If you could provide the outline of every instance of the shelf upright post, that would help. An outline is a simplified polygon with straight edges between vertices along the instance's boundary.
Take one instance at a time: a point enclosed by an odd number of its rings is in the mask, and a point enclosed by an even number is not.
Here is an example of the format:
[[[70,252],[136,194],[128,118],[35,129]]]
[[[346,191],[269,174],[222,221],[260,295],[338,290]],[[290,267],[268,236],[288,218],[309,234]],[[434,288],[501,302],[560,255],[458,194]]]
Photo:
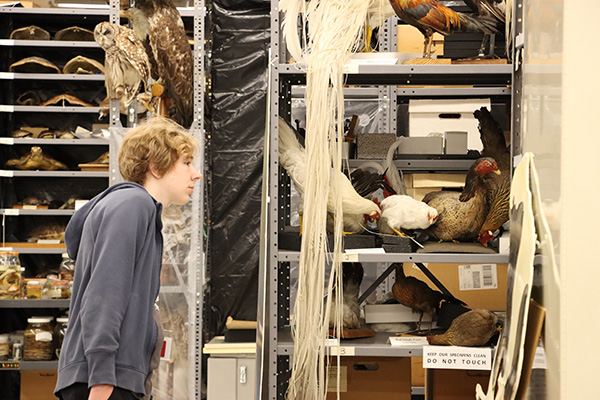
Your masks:
[[[191,201],[192,213],[190,253],[188,269],[188,311],[189,315],[188,368],[194,375],[189,377],[189,399],[201,400],[202,374],[203,320],[204,294],[207,268],[204,235],[204,214],[207,173],[205,166],[205,131],[203,110],[204,109],[205,67],[205,50],[204,45],[206,8],[204,0],[194,0],[193,24],[194,28],[193,66],[193,94],[194,116],[190,131],[193,137],[198,141],[199,151],[194,160],[195,166],[203,175],[198,188],[194,191]]]

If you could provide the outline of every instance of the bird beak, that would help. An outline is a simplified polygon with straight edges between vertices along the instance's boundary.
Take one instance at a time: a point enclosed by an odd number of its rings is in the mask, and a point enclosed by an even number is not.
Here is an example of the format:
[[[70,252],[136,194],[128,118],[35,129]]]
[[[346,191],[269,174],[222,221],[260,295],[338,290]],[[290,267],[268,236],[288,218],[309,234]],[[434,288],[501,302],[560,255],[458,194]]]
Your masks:
[[[501,171],[499,170],[494,170],[493,172],[498,175],[501,175]]]
[[[121,10],[120,13],[120,17],[123,18],[129,18],[129,16],[126,10]]]

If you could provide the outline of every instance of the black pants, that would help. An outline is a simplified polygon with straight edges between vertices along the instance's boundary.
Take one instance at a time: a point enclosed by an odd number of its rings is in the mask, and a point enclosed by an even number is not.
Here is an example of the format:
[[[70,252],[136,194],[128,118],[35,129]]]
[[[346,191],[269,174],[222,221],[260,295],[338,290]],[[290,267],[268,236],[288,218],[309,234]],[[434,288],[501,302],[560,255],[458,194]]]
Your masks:
[[[59,397],[63,400],[88,400],[90,390],[87,384],[83,383],[76,383],[63,389],[58,393]],[[132,392],[128,390],[114,386],[114,390],[108,400],[138,400],[139,398]]]

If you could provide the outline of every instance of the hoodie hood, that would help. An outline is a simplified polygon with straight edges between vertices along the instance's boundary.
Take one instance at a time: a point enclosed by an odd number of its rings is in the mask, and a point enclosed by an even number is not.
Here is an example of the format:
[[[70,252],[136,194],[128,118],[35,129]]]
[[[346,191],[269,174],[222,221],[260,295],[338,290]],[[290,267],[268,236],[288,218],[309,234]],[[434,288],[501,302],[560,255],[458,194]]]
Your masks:
[[[148,193],[148,196],[152,197],[141,184],[131,182],[121,182],[108,188],[93,198],[78,210],[69,221],[65,233],[65,241],[67,253],[71,259],[76,259],[80,244],[84,224],[89,215],[100,201],[109,195],[117,191],[127,189],[140,189]],[[161,205],[153,198],[152,198],[156,205]]]

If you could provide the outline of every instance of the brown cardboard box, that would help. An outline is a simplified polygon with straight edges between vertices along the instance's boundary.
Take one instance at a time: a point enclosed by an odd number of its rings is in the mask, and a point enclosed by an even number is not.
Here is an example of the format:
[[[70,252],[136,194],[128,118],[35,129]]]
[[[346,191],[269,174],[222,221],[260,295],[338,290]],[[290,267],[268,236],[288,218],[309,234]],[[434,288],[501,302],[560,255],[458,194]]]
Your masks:
[[[466,264],[429,263],[425,265],[435,276],[454,296],[463,301],[471,308],[484,308],[493,311],[506,311],[507,281],[507,264],[490,264],[495,265],[497,278],[497,288],[490,288],[466,290],[461,290],[459,267]],[[408,264],[405,267],[406,274],[414,276],[428,283],[432,288],[437,289],[429,280],[418,267],[413,264]]]
[[[423,54],[424,35],[419,30],[412,26],[404,24],[405,25],[398,25],[398,52],[404,53],[408,53]],[[440,33],[434,33],[433,38],[432,47],[433,55],[439,56],[443,56],[444,38]]]
[[[20,400],[57,400],[53,393],[57,380],[57,370],[24,370],[26,371],[21,371]]]
[[[423,357],[411,357],[411,383],[413,387],[425,387],[425,371],[423,367]]]
[[[438,369],[428,369],[426,383],[426,399],[445,400],[470,400],[475,399],[475,389],[477,384],[481,384],[482,387],[486,392],[489,381],[490,371],[470,370]]]
[[[411,359],[407,357],[400,358],[394,357],[340,357],[340,399],[345,400],[411,400]],[[336,367],[330,367],[327,400],[336,400]],[[334,357],[332,363],[337,363]]]
[[[462,188],[465,184],[466,174],[462,173],[414,173],[414,174],[405,174],[405,182],[407,187],[418,188],[441,188]]]

